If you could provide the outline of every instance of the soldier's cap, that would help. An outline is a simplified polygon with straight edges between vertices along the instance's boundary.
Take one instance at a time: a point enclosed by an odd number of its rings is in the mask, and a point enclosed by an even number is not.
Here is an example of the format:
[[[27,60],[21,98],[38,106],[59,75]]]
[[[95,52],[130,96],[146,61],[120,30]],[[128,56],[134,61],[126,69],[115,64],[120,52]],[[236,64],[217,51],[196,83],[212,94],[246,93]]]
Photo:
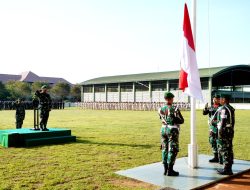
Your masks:
[[[44,85],[40,88],[43,89],[47,89],[47,85]]]
[[[221,98],[226,98],[224,99],[230,100],[231,96],[230,94],[224,94],[226,93],[220,95]]]
[[[174,95],[170,92],[165,92],[164,95],[165,100],[167,98],[174,98]]]
[[[214,93],[213,98],[220,98],[220,94],[215,94]]]

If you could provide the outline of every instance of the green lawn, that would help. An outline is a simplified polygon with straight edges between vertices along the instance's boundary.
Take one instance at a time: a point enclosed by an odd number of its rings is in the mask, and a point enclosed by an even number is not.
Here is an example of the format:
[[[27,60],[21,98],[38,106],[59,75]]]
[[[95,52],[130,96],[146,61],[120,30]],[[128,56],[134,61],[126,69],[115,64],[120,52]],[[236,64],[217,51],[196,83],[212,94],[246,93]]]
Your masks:
[[[159,149],[160,143],[160,121],[156,112],[130,111],[101,111],[70,109],[64,110],[52,110],[49,121],[49,127],[67,128],[72,130],[72,134],[77,136],[77,142],[73,143],[57,145],[31,147],[29,148],[6,148],[0,147],[0,189],[89,189],[155,189],[156,187],[116,175],[115,171],[131,168],[142,165],[161,161],[161,154]],[[236,120],[234,146],[235,158],[239,159],[250,160],[250,136],[249,119],[250,111],[236,110]],[[197,137],[200,154],[212,154],[208,141],[208,137],[207,116],[202,116],[201,111],[197,111]],[[190,139],[189,112],[182,112],[186,123],[182,125],[180,133],[180,150],[178,157],[187,156],[187,145]],[[0,129],[6,129],[15,128],[14,111],[0,111]],[[33,118],[32,111],[26,111],[26,118],[24,124],[25,129],[33,126]]]

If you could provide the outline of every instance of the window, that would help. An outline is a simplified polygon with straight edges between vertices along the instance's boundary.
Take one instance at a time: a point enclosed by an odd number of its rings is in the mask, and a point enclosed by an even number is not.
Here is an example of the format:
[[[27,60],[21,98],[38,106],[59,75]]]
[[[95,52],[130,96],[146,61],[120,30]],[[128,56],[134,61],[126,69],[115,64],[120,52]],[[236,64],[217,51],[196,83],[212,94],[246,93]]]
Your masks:
[[[207,90],[208,88],[208,78],[202,78],[200,79],[201,83],[201,86],[202,90]]]
[[[170,92],[172,90],[178,90],[179,88],[179,81],[177,80],[170,80],[169,83],[169,88]]]
[[[118,84],[108,84],[107,87],[107,92],[118,92]]]
[[[100,93],[105,92],[105,85],[95,85],[95,92]]]
[[[121,85],[120,83],[121,92],[132,92],[133,90],[133,84],[131,83],[122,83]]]
[[[167,90],[166,85],[167,82],[165,81],[155,81],[151,83],[152,92],[153,91],[166,91]]]
[[[135,88],[137,92],[144,91],[149,91],[149,83],[147,82],[136,82],[135,84]]]
[[[86,93],[92,93],[93,91],[93,87],[91,86],[83,86],[83,92]]]

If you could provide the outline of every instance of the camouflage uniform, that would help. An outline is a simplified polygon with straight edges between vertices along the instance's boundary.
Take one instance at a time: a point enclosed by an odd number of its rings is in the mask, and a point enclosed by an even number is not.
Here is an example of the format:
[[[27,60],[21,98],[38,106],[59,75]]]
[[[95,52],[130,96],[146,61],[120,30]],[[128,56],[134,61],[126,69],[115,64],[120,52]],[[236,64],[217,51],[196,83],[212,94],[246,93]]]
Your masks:
[[[218,112],[217,111],[220,105],[221,104],[215,104],[210,107],[205,107],[203,110],[203,115],[209,115],[209,142],[211,145],[214,155],[214,159],[208,160],[211,162],[217,162],[219,161],[218,154],[217,144],[218,134],[217,122],[217,118],[216,116]]]
[[[231,170],[233,162],[234,157],[233,152],[233,143],[232,145],[234,134],[235,114],[234,115],[235,110],[232,106],[228,104],[225,104],[219,108],[218,115],[218,138],[217,142],[218,146],[218,151],[219,153],[222,157],[223,163],[225,167],[224,170],[218,170],[220,174],[223,174],[228,175],[232,174],[232,170]]]
[[[162,126],[160,131],[161,137],[161,139],[162,161],[164,165],[165,170],[164,175],[166,175],[168,169],[168,175],[172,175],[172,174],[176,176],[180,173],[173,171],[173,166],[175,162],[177,155],[179,151],[179,132],[180,124],[184,123],[184,120],[179,109],[177,107],[170,105],[165,105],[159,109],[159,114],[162,120]],[[169,95],[170,94],[163,95],[165,96],[169,96],[173,98],[174,97],[172,93]]]
[[[49,94],[44,92],[43,93],[39,91],[36,91],[35,96],[38,97],[38,98],[40,102],[40,117],[41,119],[40,124],[40,128],[43,130],[47,130],[47,124],[49,116],[49,112],[51,111],[52,103],[51,98]]]
[[[18,129],[22,128],[23,122],[23,121],[25,118],[25,107],[23,103],[19,100],[17,100],[14,104],[14,106],[16,110],[16,116],[15,114],[16,120],[16,129]]]

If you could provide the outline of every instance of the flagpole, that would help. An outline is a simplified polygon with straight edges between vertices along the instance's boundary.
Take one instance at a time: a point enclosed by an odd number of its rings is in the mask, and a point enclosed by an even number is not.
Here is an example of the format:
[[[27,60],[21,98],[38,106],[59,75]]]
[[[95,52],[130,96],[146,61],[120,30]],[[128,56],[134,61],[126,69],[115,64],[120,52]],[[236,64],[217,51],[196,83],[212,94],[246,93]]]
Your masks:
[[[188,163],[189,167],[193,168],[197,168],[198,166],[198,156],[197,158],[198,147],[196,141],[196,111],[196,100],[194,97],[190,97],[191,99],[191,114],[190,118],[191,132],[191,144],[188,145]],[[192,17],[192,27],[194,44],[196,44],[196,0],[192,0],[192,8],[193,12]]]

